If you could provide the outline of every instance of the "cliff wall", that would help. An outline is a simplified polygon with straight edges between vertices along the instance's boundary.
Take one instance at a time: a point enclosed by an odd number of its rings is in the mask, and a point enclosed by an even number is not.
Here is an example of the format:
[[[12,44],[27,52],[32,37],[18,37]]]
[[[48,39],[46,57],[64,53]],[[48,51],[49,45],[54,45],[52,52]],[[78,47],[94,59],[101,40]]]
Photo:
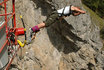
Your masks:
[[[76,16],[71,16],[66,18],[61,21],[63,22],[57,21],[52,26],[39,30],[41,31],[37,33],[36,38],[37,39],[34,39],[30,45],[26,45],[23,49],[22,47],[22,52],[20,49],[20,55],[17,56],[13,63],[14,64],[18,67],[15,68],[11,67],[11,70],[15,70],[13,69],[20,70],[18,69],[23,70],[91,70],[89,69],[96,70],[103,70],[104,68],[104,52],[100,50],[102,47],[103,46],[101,40],[100,41],[99,28],[94,24],[92,24],[90,17],[90,15],[82,6],[82,4],[80,0],[16,0],[16,14],[18,27],[21,27],[21,20],[19,19],[19,15],[22,14],[23,16],[24,21],[26,25],[27,31],[27,35],[28,33],[28,29],[33,26],[40,23],[45,20],[49,13],[53,11],[55,9],[59,9],[68,5],[72,4],[72,5],[81,7],[81,9],[85,10],[87,13],[74,17]]]

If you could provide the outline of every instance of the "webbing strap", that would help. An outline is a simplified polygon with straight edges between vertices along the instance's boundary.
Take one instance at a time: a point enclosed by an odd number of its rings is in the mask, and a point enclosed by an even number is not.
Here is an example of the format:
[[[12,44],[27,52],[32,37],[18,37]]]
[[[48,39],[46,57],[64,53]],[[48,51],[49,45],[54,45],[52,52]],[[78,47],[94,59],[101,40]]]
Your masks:
[[[61,17],[64,15],[65,7],[67,6],[65,6],[62,12]]]
[[[72,14],[71,7],[73,5],[70,5],[69,14],[65,15],[64,13],[65,9],[65,6],[61,14],[61,18],[63,16],[70,16]]]

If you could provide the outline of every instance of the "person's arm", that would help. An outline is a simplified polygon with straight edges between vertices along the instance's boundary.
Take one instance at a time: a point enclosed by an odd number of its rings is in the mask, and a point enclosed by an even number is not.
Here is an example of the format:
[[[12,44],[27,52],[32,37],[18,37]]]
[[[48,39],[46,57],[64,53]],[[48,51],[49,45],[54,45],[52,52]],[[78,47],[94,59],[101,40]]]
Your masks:
[[[81,12],[76,12],[78,13],[73,13],[73,16],[76,16],[81,14]]]
[[[76,7],[72,6],[71,9],[73,11],[77,11],[84,14],[85,12],[86,14],[86,12]]]

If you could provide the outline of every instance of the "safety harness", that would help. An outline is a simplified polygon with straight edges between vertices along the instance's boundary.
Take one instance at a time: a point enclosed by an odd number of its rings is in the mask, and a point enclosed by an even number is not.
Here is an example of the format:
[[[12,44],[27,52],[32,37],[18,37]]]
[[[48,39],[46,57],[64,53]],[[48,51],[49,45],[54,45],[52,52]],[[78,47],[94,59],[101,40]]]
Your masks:
[[[63,13],[58,13],[62,15],[59,17],[65,16],[66,16],[66,17],[71,15],[72,13],[71,6],[73,5],[70,5],[69,14],[64,15],[66,14],[64,14],[65,8],[64,6],[64,8],[62,12]]]

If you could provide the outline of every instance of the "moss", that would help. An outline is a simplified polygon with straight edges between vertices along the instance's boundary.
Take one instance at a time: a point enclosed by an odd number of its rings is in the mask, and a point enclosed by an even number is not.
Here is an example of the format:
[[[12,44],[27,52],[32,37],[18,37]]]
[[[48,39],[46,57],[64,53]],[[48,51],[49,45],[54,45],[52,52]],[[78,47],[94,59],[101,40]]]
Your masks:
[[[104,19],[101,18],[94,12],[86,6],[83,4],[83,6],[90,14],[91,19],[93,23],[94,23],[98,26],[100,27],[98,28],[102,29],[104,26]]]
[[[97,24],[95,25],[99,26],[100,30],[100,36],[102,40],[103,44],[104,45],[104,19],[101,18],[94,12],[86,6],[83,4],[83,6],[90,14],[91,19],[92,23]],[[104,46],[103,46],[102,50],[104,50]]]

